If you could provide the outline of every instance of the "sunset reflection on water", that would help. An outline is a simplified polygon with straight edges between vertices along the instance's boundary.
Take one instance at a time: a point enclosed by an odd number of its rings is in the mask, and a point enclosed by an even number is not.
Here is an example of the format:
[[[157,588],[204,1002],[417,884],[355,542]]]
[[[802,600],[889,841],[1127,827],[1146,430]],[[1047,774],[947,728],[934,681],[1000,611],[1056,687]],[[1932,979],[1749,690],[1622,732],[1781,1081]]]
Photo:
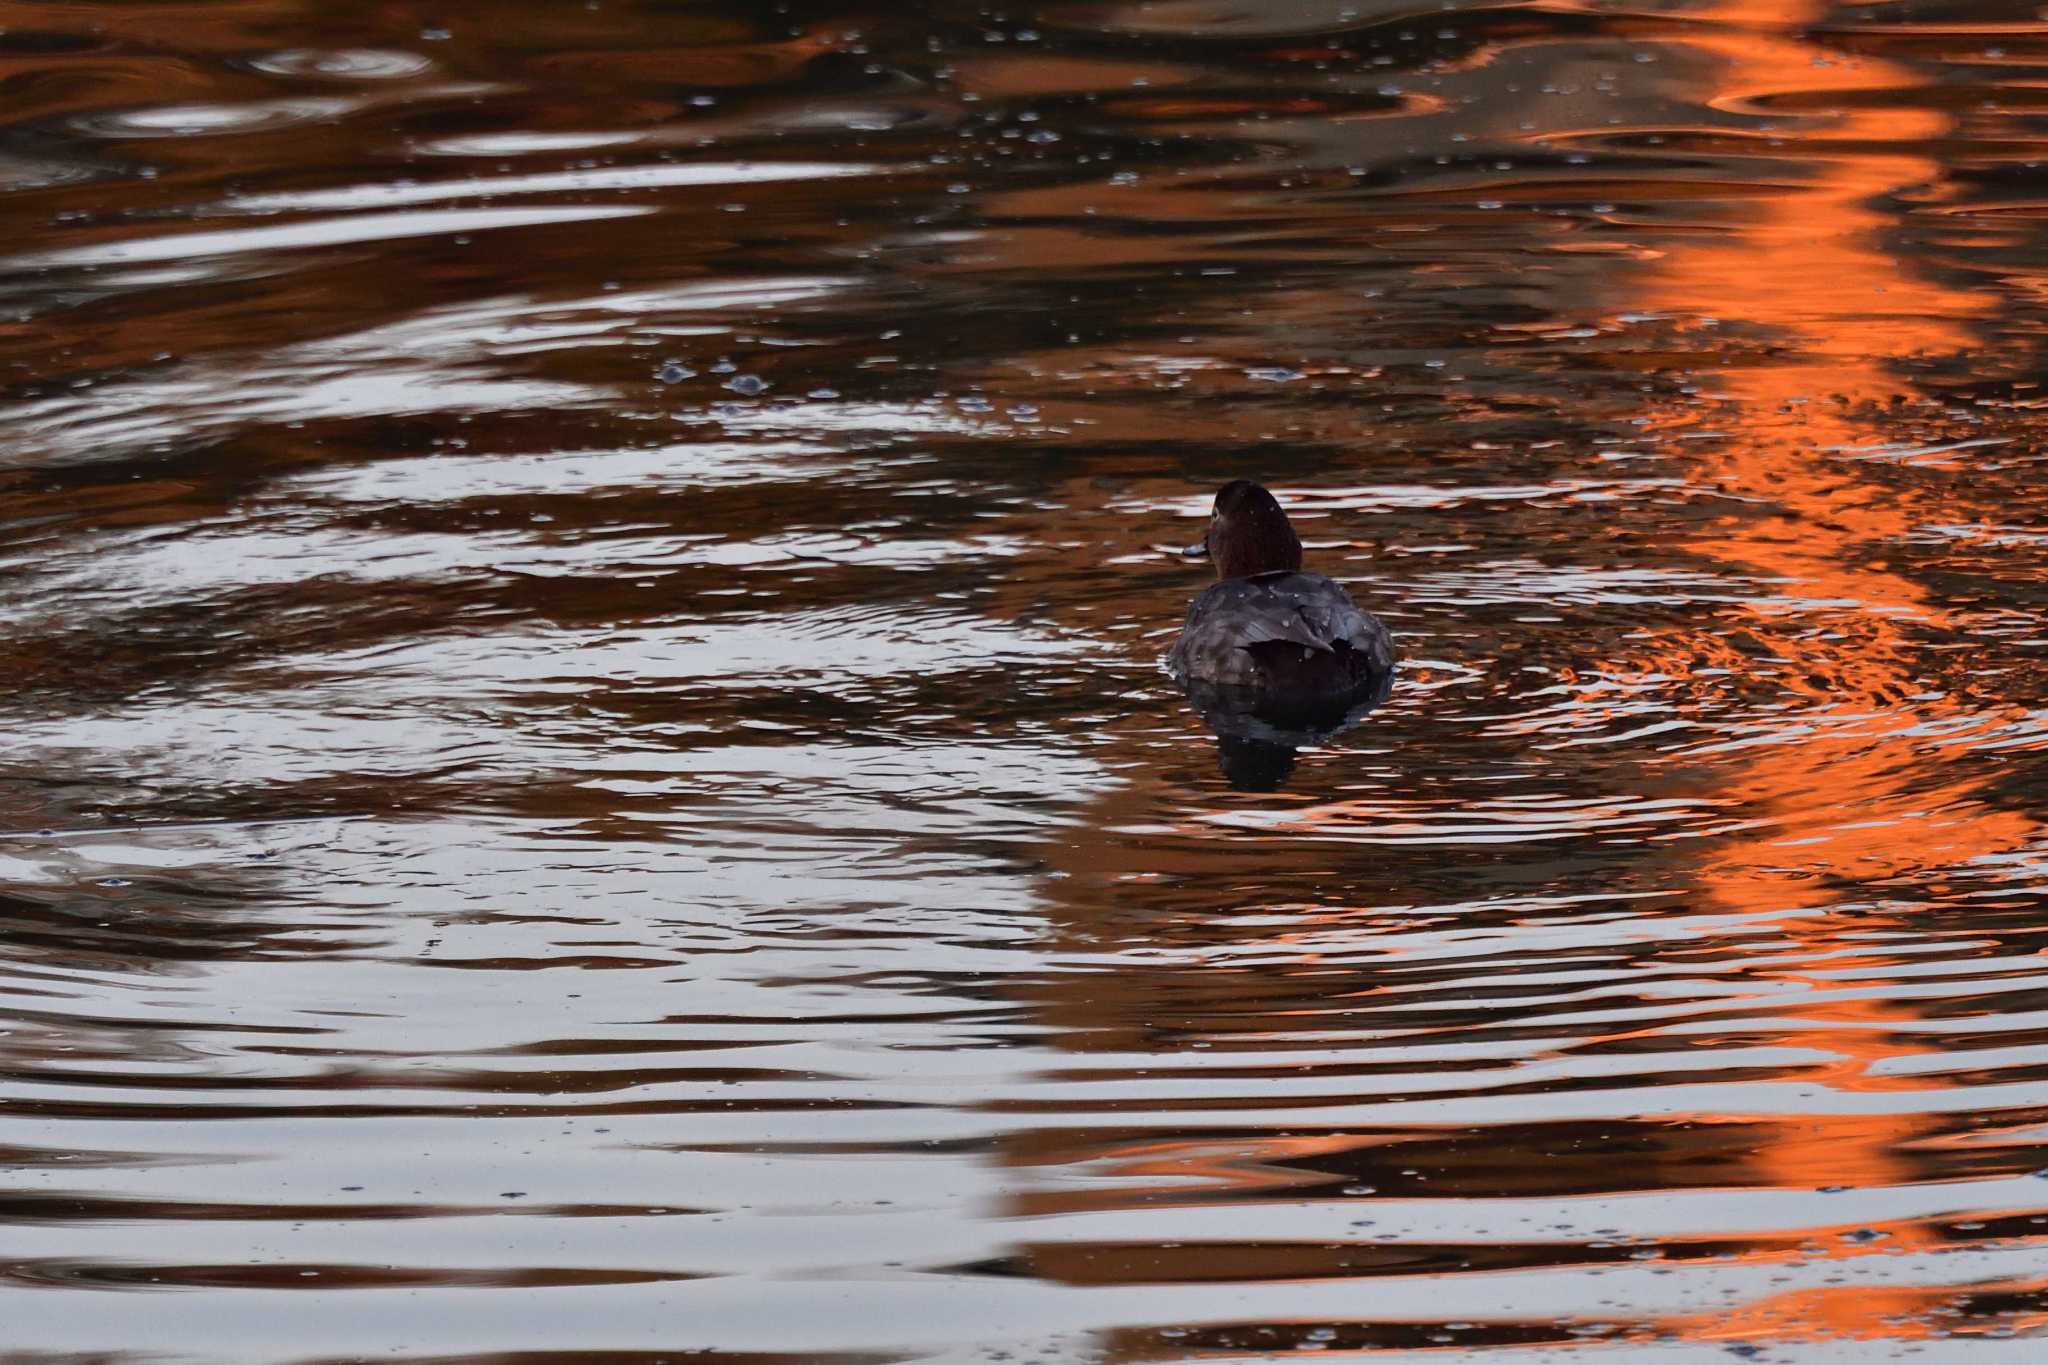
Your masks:
[[[0,1117],[8,1350],[25,1359],[727,1361],[1245,1360],[1308,1352],[1391,1360],[2034,1358],[2048,1308],[2042,753],[2048,749],[2040,357],[2048,326],[2048,21],[1970,3],[1400,6],[1364,0],[942,6],[480,5],[0,6],[4,466],[0,478],[0,650],[14,678],[0,786]],[[1394,627],[1404,662],[1384,703],[1247,776],[1229,726],[1189,705],[1158,667],[1203,573],[1178,557],[1220,481],[1266,481],[1291,508],[1311,559]]]

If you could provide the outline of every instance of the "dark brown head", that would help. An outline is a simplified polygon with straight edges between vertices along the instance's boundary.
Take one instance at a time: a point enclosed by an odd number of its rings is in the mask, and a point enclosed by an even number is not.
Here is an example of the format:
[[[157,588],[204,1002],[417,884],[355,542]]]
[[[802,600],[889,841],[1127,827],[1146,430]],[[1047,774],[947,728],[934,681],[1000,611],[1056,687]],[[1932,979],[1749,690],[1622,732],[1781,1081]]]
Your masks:
[[[1302,564],[1302,547],[1283,509],[1265,488],[1250,480],[1235,480],[1223,486],[1217,493],[1212,518],[1200,550],[1214,561],[1219,579],[1230,579],[1267,573],[1300,571]]]

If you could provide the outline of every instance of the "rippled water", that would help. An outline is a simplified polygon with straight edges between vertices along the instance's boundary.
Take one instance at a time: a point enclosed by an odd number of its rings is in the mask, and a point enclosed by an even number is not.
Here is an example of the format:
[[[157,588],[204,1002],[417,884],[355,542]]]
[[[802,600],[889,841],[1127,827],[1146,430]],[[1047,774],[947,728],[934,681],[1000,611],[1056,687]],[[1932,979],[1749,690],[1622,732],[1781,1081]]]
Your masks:
[[[0,3],[0,650],[8,675],[0,766],[0,1350],[10,1360],[948,1361],[1245,1359],[1317,1349],[1395,1359],[2036,1360],[2048,1328],[2047,666],[2048,18],[2023,5],[1142,0],[1017,5],[124,3]],[[1157,667],[1200,576],[1175,558],[1221,480],[1249,474],[1281,491],[1319,564],[1389,620],[1406,659],[1390,698],[1353,729],[1247,775]]]

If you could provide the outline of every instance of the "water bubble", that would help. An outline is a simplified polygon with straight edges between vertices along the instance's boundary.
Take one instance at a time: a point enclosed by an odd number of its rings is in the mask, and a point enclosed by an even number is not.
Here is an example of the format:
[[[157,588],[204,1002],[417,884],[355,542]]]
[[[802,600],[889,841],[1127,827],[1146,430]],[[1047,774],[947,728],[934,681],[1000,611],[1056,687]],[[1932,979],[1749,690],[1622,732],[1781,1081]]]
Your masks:
[[[757,396],[765,392],[770,386],[768,382],[755,375],[747,374],[737,374],[724,385],[726,389],[747,397]]]
[[[660,382],[672,384],[694,377],[697,373],[675,360],[667,360],[657,371],[655,376]]]

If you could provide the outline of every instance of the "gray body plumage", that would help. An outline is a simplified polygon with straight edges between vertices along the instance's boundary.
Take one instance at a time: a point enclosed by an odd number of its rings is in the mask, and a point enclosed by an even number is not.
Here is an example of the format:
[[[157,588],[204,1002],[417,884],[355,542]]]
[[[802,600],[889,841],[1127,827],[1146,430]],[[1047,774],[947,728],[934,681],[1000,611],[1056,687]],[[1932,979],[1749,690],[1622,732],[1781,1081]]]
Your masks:
[[[1245,688],[1275,699],[1333,699],[1384,678],[1396,660],[1389,631],[1377,618],[1355,606],[1342,587],[1322,574],[1278,572],[1218,581],[1192,603],[1186,627],[1166,660],[1175,675],[1233,688]]]

